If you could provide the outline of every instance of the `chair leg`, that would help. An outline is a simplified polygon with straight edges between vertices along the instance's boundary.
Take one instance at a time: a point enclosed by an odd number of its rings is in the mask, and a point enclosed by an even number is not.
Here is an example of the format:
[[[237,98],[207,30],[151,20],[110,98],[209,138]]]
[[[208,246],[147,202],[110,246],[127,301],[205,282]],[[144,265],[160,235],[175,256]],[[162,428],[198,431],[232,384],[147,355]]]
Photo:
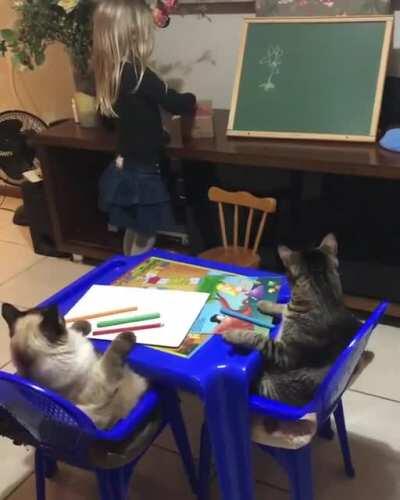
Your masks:
[[[208,431],[207,427],[205,423],[203,423],[201,433],[200,454],[199,467],[199,471],[198,500],[208,500],[210,493],[209,489],[212,457],[212,452],[210,440]]]
[[[100,496],[100,500],[108,500],[113,497],[112,496],[111,489],[111,484],[108,471],[99,469],[100,470],[96,470],[96,473],[98,488]]]
[[[36,491],[36,500],[45,500],[46,496],[46,490],[45,492],[46,487],[45,468],[45,459],[40,449],[36,449],[35,454],[35,469]]]
[[[127,481],[125,473],[125,468],[121,466],[121,468],[110,471],[110,478],[112,493],[113,496],[111,498],[114,500],[128,500],[128,495],[129,481]]]
[[[45,463],[44,461],[45,467],[45,476],[47,479],[51,479],[55,476],[58,471],[57,461],[51,458],[47,457],[45,457]]]
[[[320,437],[327,440],[332,440],[334,437],[334,432],[332,428],[332,424],[330,416],[319,428],[318,431],[319,438]]]
[[[189,440],[187,434],[185,425],[180,408],[180,404],[178,396],[174,391],[164,390],[164,401],[170,426],[182,459],[185,471],[193,492],[195,495],[197,492],[197,481],[196,470]]]
[[[291,485],[291,500],[313,500],[313,482],[312,475],[311,452],[311,447],[309,445],[301,449],[293,451],[283,450],[281,451],[286,455],[285,459],[286,467]]]
[[[128,500],[130,473],[128,477],[125,466],[120,468],[111,470],[101,469],[96,470],[97,481],[101,500]]]
[[[334,413],[336,425],[338,433],[344,463],[346,474],[351,478],[355,477],[355,471],[353,466],[352,461],[348,439],[348,436],[345,421],[342,401],[340,401]]]

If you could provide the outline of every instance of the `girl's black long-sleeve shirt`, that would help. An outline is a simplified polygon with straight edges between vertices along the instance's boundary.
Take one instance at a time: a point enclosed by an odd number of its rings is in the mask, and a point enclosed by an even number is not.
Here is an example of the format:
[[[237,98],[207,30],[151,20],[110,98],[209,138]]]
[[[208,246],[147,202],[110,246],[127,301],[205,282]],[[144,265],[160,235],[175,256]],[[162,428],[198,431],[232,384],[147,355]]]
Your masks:
[[[130,157],[145,165],[151,165],[158,161],[161,152],[165,144],[165,135],[162,124],[160,107],[172,114],[179,115],[195,112],[196,100],[195,95],[188,93],[181,94],[169,88],[154,72],[147,68],[138,89],[134,91],[139,78],[132,63],[126,63],[122,72],[119,93],[115,106],[115,110],[118,116],[116,123],[118,138],[118,153],[124,157]]]

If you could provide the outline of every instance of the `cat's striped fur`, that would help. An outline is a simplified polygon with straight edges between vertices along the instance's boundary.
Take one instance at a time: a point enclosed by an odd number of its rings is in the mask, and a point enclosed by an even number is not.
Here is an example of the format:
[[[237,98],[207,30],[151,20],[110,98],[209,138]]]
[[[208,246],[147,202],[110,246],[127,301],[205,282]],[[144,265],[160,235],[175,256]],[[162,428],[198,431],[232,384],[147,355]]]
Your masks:
[[[277,337],[273,340],[267,339],[261,335],[255,335],[250,331],[237,331],[226,334],[225,338],[230,342],[248,349],[256,348],[262,352],[264,363],[264,370],[257,383],[256,391],[261,395],[297,406],[303,405],[312,399],[316,390],[339,353],[346,347],[359,328],[359,322],[344,306],[340,280],[338,272],[337,249],[336,238],[332,235],[327,235],[319,247],[312,250],[299,252],[290,250],[286,247],[279,247],[279,253],[292,286],[291,300],[286,306],[263,301],[258,304],[260,310],[266,314],[281,315],[282,319]]]

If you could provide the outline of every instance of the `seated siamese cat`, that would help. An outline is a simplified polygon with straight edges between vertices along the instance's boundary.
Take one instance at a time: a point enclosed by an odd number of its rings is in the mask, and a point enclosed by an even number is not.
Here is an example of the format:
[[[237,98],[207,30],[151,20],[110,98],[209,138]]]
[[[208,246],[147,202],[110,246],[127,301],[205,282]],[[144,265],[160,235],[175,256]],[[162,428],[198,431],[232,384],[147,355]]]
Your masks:
[[[104,354],[98,354],[90,341],[86,336],[90,331],[90,323],[83,321],[75,323],[70,327],[66,326],[64,318],[58,314],[57,306],[21,311],[12,305],[4,303],[2,307],[2,314],[9,328],[12,359],[20,375],[53,390],[74,403],[93,420],[98,427],[103,429],[111,427],[119,420],[128,414],[148,388],[148,382],[124,363],[126,357],[136,342],[135,334],[129,332],[120,333],[112,342]]]
[[[360,322],[344,307],[340,278],[338,273],[337,242],[333,235],[329,234],[323,240],[318,248],[306,251],[293,251],[284,246],[279,246],[278,251],[285,268],[292,290],[291,298],[289,304],[278,304],[267,301],[259,301],[258,306],[262,312],[275,316],[281,316],[281,321],[276,338],[272,341],[261,334],[243,330],[232,331],[224,335],[226,340],[244,349],[259,349],[262,355],[264,368],[261,376],[257,382],[256,392],[262,396],[296,406],[302,406],[313,399],[316,390],[337,357],[349,343],[360,327]]]

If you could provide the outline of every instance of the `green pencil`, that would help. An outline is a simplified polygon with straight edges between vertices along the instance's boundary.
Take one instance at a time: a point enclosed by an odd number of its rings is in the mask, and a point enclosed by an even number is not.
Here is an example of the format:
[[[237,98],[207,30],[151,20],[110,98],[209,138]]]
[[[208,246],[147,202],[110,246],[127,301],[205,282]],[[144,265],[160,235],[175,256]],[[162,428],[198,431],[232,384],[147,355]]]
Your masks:
[[[97,327],[108,327],[123,324],[136,322],[156,319],[160,318],[161,315],[158,313],[150,313],[146,314],[138,315],[135,316],[116,319],[112,320],[108,320],[102,321],[97,323]]]

